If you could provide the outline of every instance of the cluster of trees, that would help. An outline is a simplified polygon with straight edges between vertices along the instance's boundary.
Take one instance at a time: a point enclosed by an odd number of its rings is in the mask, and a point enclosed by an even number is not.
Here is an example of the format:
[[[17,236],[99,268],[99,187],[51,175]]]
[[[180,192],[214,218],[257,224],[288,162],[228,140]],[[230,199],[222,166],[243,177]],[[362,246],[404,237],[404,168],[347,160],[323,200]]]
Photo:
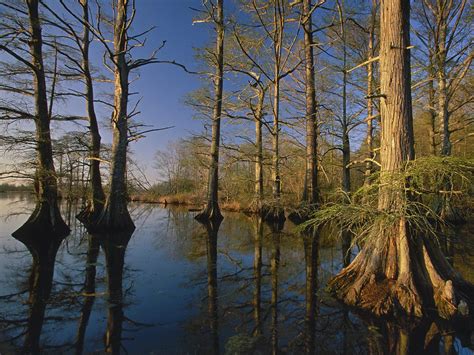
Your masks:
[[[204,196],[202,170],[212,170],[213,180],[218,169],[218,185],[214,182],[208,188],[208,205],[218,205],[217,192],[221,201],[235,200],[261,210],[264,206],[311,206],[340,189],[349,194],[361,186],[380,167],[380,101],[383,96],[380,89],[379,57],[380,43],[380,19],[378,2],[325,1],[311,2],[262,2],[251,0],[237,2],[239,13],[225,17],[223,71],[215,74],[210,69],[220,70],[219,54],[221,37],[214,13],[223,4],[205,2],[208,6],[198,22],[211,22],[216,30],[217,48],[205,47],[197,55],[205,72],[203,86],[188,96],[185,102],[195,109],[196,117],[203,120],[205,131],[172,143],[169,148],[157,153],[157,168],[163,181],[156,189],[161,194],[187,193]],[[416,156],[453,156],[472,158],[473,129],[471,112],[472,106],[472,56],[470,43],[468,10],[465,1],[422,1],[413,4],[410,48]],[[220,92],[219,80],[224,75],[224,91]],[[208,160],[212,144],[212,158]]]
[[[0,137],[7,150],[22,148],[24,166],[6,173],[2,176],[33,178],[38,199],[36,209],[28,221],[16,232],[17,236],[38,231],[60,235],[70,232],[58,209],[59,166],[69,170],[69,183],[88,181],[80,186],[89,192],[87,207],[77,216],[92,230],[133,230],[134,225],[127,208],[127,146],[150,131],[135,121],[138,103],[130,101],[130,85],[135,70],[151,63],[172,63],[204,78],[204,86],[186,99],[204,121],[205,133],[176,145],[173,152],[159,154],[159,161],[170,191],[200,189],[207,171],[206,207],[195,218],[216,223],[223,219],[219,206],[219,192],[240,188],[252,195],[252,211],[262,215],[268,222],[285,220],[286,192],[298,207],[292,215],[295,220],[304,220],[321,207],[323,188],[341,188],[347,209],[353,200],[350,195],[361,185],[378,187],[373,220],[359,257],[332,282],[333,290],[346,302],[385,315],[399,310],[418,317],[434,307],[445,318],[453,317],[472,296],[472,287],[459,278],[429,238],[411,221],[417,200],[412,177],[401,179],[409,162],[415,158],[415,135],[419,143],[416,154],[448,157],[454,154],[469,156],[472,143],[472,57],[467,0],[425,0],[414,3],[411,15],[409,0],[357,2],[338,0],[295,0],[240,0],[233,3],[239,10],[233,15],[227,15],[223,0],[204,0],[194,23],[210,23],[215,31],[215,43],[197,53],[203,70],[192,71],[177,62],[156,59],[159,48],[146,58],[135,58],[133,50],[144,45],[143,34],[130,33],[136,11],[133,1],[113,0],[111,8],[84,0],[72,3],[37,0],[13,1],[1,0],[2,20],[0,31],[2,78],[1,121],[10,131]],[[59,155],[53,143],[54,121],[87,122],[87,132],[68,135],[82,142],[76,150],[69,145]],[[100,163],[104,160],[96,104],[109,108],[113,138],[109,154],[108,188],[104,189]],[[96,73],[89,54],[94,40],[103,54],[101,66],[111,74]],[[63,100],[84,100],[86,117],[67,114]],[[114,86],[111,98],[100,98],[94,93],[99,80]],[[445,207],[455,183],[445,175],[442,181]]]
[[[209,173],[206,208],[195,218],[220,222],[222,218],[219,209],[219,156],[221,140],[221,121],[225,116],[230,124],[241,123],[232,133],[231,144],[223,144],[231,153],[226,158],[240,157],[254,165],[254,210],[268,221],[280,221],[286,219],[282,201],[282,140],[300,147],[301,169],[305,174],[299,190],[299,208],[292,214],[295,220],[307,219],[316,211],[308,225],[319,225],[337,217],[343,227],[343,238],[350,243],[350,230],[358,230],[364,238],[360,254],[330,282],[330,287],[338,297],[348,304],[366,309],[380,315],[403,313],[421,317],[434,311],[444,319],[466,314],[467,303],[472,301],[474,288],[455,272],[430,234],[436,229],[431,220],[437,218],[421,195],[427,191],[435,193],[442,201],[438,215],[447,218],[457,171],[441,173],[441,187],[426,189],[425,178],[414,171],[415,147],[414,112],[420,121],[428,119],[428,131],[418,128],[418,139],[429,133],[430,140],[425,154],[448,157],[453,154],[452,147],[472,136],[472,118],[468,110],[473,107],[470,92],[472,54],[466,1],[422,1],[415,4],[412,21],[409,0],[371,2],[371,11],[361,11],[355,4],[336,1],[268,1],[240,1],[241,14],[223,21],[223,2],[208,2],[202,22],[212,22],[216,30],[216,50],[205,48],[201,55],[208,67],[215,68],[211,83],[189,99],[200,115],[211,121]],[[321,157],[333,150],[339,151],[340,187],[343,193],[342,205],[321,206],[321,185],[317,174],[324,169]],[[350,195],[358,188],[352,184],[351,167],[361,164],[364,186],[378,194],[356,200]],[[365,143],[359,160],[355,160],[351,153],[353,137]],[[251,121],[256,132],[253,138],[239,134]],[[264,185],[264,147],[265,137],[267,154],[268,184]],[[226,73],[231,88],[223,91],[222,78]],[[435,170],[450,160],[438,160],[430,168]],[[271,190],[270,201],[264,204],[264,190]],[[327,14],[312,23],[314,13]],[[227,30],[227,38],[222,33],[222,21]],[[249,176],[246,168],[240,177]],[[250,144],[250,153],[245,149]]]
[[[58,199],[62,194],[70,197],[87,195],[88,204],[77,217],[91,228],[104,229],[133,229],[134,225],[127,210],[127,144],[155,129],[147,129],[133,118],[138,115],[137,103],[130,100],[130,83],[134,72],[142,66],[156,62],[156,49],[148,58],[134,58],[134,49],[144,46],[144,36],[149,32],[133,34],[131,28],[136,14],[135,3],[127,0],[113,1],[111,6],[96,2],[92,4],[85,0],[70,3],[62,1],[54,2],[30,0],[20,2],[5,0],[0,3],[2,14],[0,49],[2,53],[2,80],[0,87],[2,94],[0,113],[6,131],[1,137],[2,147],[15,157],[10,165],[1,174],[2,178],[33,180],[38,200],[36,208],[30,219],[16,232],[20,234],[40,229],[46,233],[67,234],[69,229],[62,219],[58,206]],[[104,109],[110,113],[110,124],[113,135],[112,145],[103,149],[97,112]],[[83,101],[85,116],[68,114],[67,103]],[[100,164],[104,161],[108,162],[108,188],[104,191]],[[104,85],[104,90],[113,90],[113,95],[97,95],[95,90],[98,85]],[[102,63],[92,63],[91,51],[104,54]],[[67,133],[61,136],[52,133],[64,121]],[[80,122],[86,122],[85,131]]]

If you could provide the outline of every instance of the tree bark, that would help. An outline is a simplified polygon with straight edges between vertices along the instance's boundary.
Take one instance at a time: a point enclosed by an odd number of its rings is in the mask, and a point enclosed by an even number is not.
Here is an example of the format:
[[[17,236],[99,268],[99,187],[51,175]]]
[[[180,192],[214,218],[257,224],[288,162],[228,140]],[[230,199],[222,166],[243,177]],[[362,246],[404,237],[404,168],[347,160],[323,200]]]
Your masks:
[[[258,92],[257,90],[258,100],[254,115],[255,121],[255,144],[256,148],[255,153],[255,188],[254,188],[256,204],[256,211],[257,213],[261,212],[262,208],[263,200],[264,196],[263,183],[263,149],[262,128],[263,112],[265,96],[265,88],[258,86]]]
[[[317,121],[315,80],[314,59],[314,54],[313,50],[314,44],[312,22],[312,14],[311,10],[313,5],[311,0],[303,0],[303,17],[304,41],[305,63],[305,86],[306,108],[306,167],[305,184],[303,194],[303,201],[311,205],[319,202],[318,172],[317,149]]]
[[[104,209],[97,222],[91,226],[92,230],[134,230],[135,227],[127,208],[127,200],[128,200],[126,179],[127,163],[128,131],[128,119],[129,69],[127,62],[126,55],[128,47],[127,40],[127,15],[129,3],[128,0],[117,0],[116,16],[114,24],[114,50],[115,54],[113,59],[115,68],[114,75],[115,80],[114,105],[114,110],[112,116],[113,139],[112,146],[112,159],[110,183],[109,191]]]
[[[441,143],[441,156],[450,156],[452,144],[450,139],[449,118],[449,107],[446,68],[447,54],[446,46],[447,34],[447,21],[445,13],[445,6],[448,6],[443,1],[437,0],[437,18],[436,18],[438,25],[438,38],[436,42],[437,47],[436,50],[437,63],[438,85],[438,114],[439,122],[441,125],[441,132],[442,136]]]
[[[367,148],[367,159],[365,173],[365,183],[369,183],[369,178],[373,172],[373,162],[374,156],[373,137],[374,129],[373,125],[374,115],[373,89],[374,79],[374,63],[370,62],[367,66],[367,136],[366,140]],[[372,4],[368,40],[368,61],[375,57],[375,30],[376,22],[377,4],[376,0],[372,0]]]
[[[330,283],[331,288],[339,298],[348,304],[370,311],[378,315],[391,315],[403,313],[409,316],[421,317],[435,312],[440,316],[448,319],[458,315],[458,302],[469,302],[474,295],[472,286],[463,280],[452,268],[442,254],[438,245],[423,231],[416,230],[410,225],[402,211],[409,198],[405,191],[407,182],[403,181],[400,176],[407,161],[414,158],[413,125],[410,80],[410,56],[409,52],[410,8],[409,0],[381,0],[381,43],[380,54],[381,92],[383,96],[381,103],[381,183],[379,189],[378,208],[382,215],[390,215],[394,218],[383,218],[373,226],[372,233],[366,241],[361,251],[350,265],[342,270]]]
[[[223,217],[220,211],[218,202],[219,176],[218,170],[219,166],[220,127],[221,119],[223,92],[223,73],[224,51],[224,23],[223,0],[217,0],[217,11],[215,21],[217,35],[216,44],[216,72],[214,82],[214,102],[212,126],[211,159],[211,164],[209,169],[208,188],[207,204],[204,210],[194,218],[202,221],[209,220],[222,220]]]
[[[81,5],[83,12],[82,18],[84,22],[81,53],[82,51],[82,69],[85,81],[85,90],[86,104],[89,122],[90,144],[89,152],[90,166],[90,171],[91,193],[90,200],[87,207],[76,217],[84,223],[92,222],[99,217],[103,209],[105,202],[105,195],[102,184],[102,180],[100,170],[100,160],[101,138],[99,128],[95,111],[93,79],[90,71],[89,56],[89,48],[91,42],[88,23],[89,23],[89,11],[88,0],[81,0]]]
[[[71,231],[61,216],[57,200],[58,194],[56,175],[53,158],[50,127],[50,118],[48,106],[45,72],[43,61],[41,20],[40,19],[38,9],[38,0],[27,0],[31,39],[29,43],[34,75],[35,124],[36,130],[36,137],[37,159],[36,177],[38,184],[38,199],[35,210],[29,218],[18,230],[13,233],[16,237],[22,234],[28,235],[34,232],[38,234],[53,234],[59,236],[66,236]]]

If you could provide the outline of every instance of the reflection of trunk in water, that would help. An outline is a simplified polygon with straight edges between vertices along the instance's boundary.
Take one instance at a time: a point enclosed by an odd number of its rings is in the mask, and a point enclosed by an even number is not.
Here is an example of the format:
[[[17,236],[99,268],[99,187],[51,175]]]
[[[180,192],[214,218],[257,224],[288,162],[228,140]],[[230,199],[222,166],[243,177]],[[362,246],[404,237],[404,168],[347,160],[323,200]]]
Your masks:
[[[378,320],[371,320],[369,323],[371,330],[367,338],[368,348],[368,353],[373,354],[395,354],[399,355],[418,354],[453,354],[457,353],[454,347],[454,330],[450,328],[443,329],[449,323],[440,323],[428,321],[415,324],[399,324]],[[374,335],[374,329],[376,330]]]
[[[315,350],[315,329],[317,310],[317,300],[318,278],[319,245],[319,236],[318,231],[314,229],[303,236],[304,247],[306,268],[306,300],[305,323],[305,352],[309,354],[313,354]]]
[[[280,260],[280,244],[281,234],[280,234],[283,224],[279,223],[271,223],[270,226],[272,234],[272,251],[270,264],[271,272],[271,313],[272,317],[271,324],[271,332],[272,354],[278,354],[279,350],[278,349],[278,275]]]
[[[100,243],[105,255],[106,263],[107,280],[108,290],[108,309],[107,330],[104,338],[105,342],[105,351],[116,354],[120,352],[121,344],[122,325],[124,317],[123,312],[123,292],[122,287],[125,252],[132,233],[128,232],[103,235],[99,236]]]
[[[76,354],[82,354],[83,352],[85,335],[93,305],[95,300],[96,270],[96,266],[99,253],[100,250],[99,241],[97,237],[93,235],[88,235],[88,246],[86,263],[83,293],[85,299],[83,304],[77,332],[75,344],[76,348]]]
[[[351,259],[351,250],[352,236],[351,232],[346,229],[342,229],[344,230],[341,230],[341,239],[342,255],[343,267],[347,267],[350,263]]]
[[[15,236],[15,238],[22,242],[29,250],[33,258],[33,262],[32,269],[29,281],[29,288],[30,292],[28,301],[30,308],[25,338],[22,353],[39,353],[40,349],[40,337],[44,321],[45,309],[51,293],[56,255],[61,243],[64,238],[47,235],[27,235],[23,234],[21,237]]]
[[[263,228],[262,218],[259,216],[254,219],[254,227],[255,231],[254,236],[255,243],[254,252],[254,276],[255,284],[253,305],[254,309],[253,311],[255,322],[255,327],[253,333],[254,336],[258,336],[262,334],[263,328],[262,330],[261,307],[261,301],[262,263],[262,250]]]
[[[212,353],[217,354],[219,353],[219,340],[218,317],[218,301],[217,278],[217,245],[218,231],[222,220],[211,220],[203,224],[206,228],[207,235],[206,236],[207,263],[208,281],[208,310],[210,334],[211,334]]]

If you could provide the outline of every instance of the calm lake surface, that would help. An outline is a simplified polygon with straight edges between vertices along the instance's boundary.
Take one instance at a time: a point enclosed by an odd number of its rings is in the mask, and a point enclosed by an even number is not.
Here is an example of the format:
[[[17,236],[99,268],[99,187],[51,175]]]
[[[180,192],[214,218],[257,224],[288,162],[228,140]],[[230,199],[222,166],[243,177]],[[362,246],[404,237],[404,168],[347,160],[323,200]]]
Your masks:
[[[62,210],[73,231],[63,241],[39,235],[20,241],[10,236],[27,218],[35,205],[30,195],[0,194],[0,212],[2,216],[0,231],[0,354],[7,354],[25,351],[51,353],[97,353],[105,350],[135,354],[145,354],[274,353],[364,354],[369,353],[429,354],[444,353],[473,354],[474,336],[467,325],[455,331],[441,322],[429,322],[413,327],[357,315],[340,305],[325,292],[324,288],[329,278],[341,269],[343,255],[338,243],[331,241],[331,234],[324,230],[318,238],[297,234],[291,222],[286,222],[282,230],[267,225],[254,218],[236,213],[227,213],[220,227],[201,225],[194,220],[194,214],[182,208],[163,208],[156,205],[132,204],[130,208],[137,228],[132,235],[114,235],[115,242],[107,241],[107,236],[89,235],[75,218],[78,206],[63,206]],[[471,248],[463,246],[454,251],[453,265],[470,281],[474,281],[474,258]],[[457,233],[472,242],[472,225]]]

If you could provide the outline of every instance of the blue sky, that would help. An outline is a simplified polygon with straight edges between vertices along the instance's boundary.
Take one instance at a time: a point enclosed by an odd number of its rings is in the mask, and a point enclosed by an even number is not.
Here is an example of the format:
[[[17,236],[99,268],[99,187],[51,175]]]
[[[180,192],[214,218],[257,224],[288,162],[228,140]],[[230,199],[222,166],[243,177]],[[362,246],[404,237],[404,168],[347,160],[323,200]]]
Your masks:
[[[140,106],[141,115],[137,118],[143,122],[157,127],[176,126],[169,130],[152,133],[131,147],[137,157],[146,167],[149,175],[154,176],[153,167],[153,156],[157,149],[164,149],[168,142],[183,136],[189,131],[194,131],[200,128],[201,122],[192,119],[193,111],[183,103],[184,96],[200,86],[200,78],[186,73],[182,69],[172,65],[164,64],[155,64],[140,68],[140,79],[133,84],[132,90],[139,92],[139,96],[143,97]],[[197,14],[188,7],[199,7],[200,2],[196,0],[138,0],[137,5],[137,13],[134,30],[138,32],[151,26],[157,27],[148,37],[146,48],[140,54],[147,55],[155,48],[159,47],[164,39],[168,42],[158,55],[159,59],[170,59],[184,64],[190,68],[195,67],[193,48],[203,46],[210,40],[212,33],[212,27],[207,24],[192,24],[193,19]]]

